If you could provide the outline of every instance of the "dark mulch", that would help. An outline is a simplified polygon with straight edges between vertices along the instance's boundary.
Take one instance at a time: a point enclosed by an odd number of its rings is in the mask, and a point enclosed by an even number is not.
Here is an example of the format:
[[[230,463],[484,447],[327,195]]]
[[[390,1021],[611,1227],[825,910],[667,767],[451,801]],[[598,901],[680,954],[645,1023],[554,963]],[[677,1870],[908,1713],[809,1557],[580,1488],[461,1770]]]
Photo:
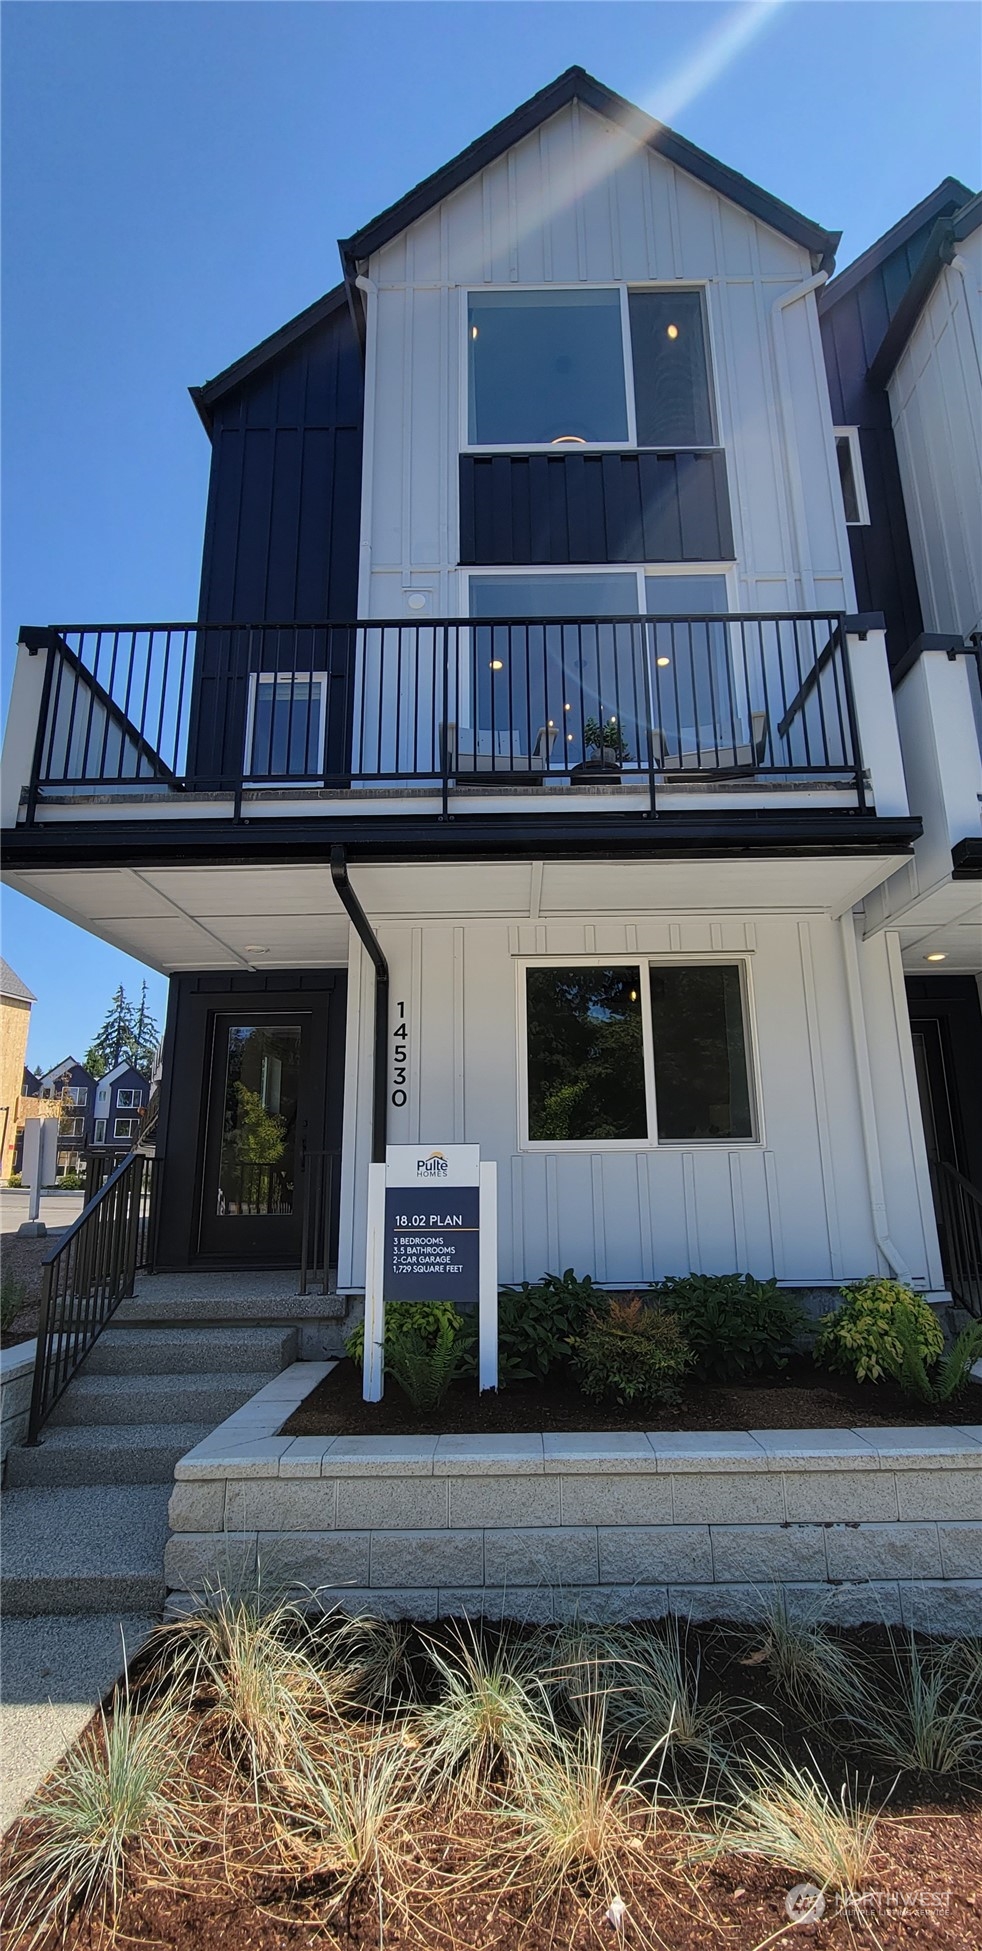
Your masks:
[[[982,1939],[982,1827],[978,1799],[968,1787],[907,1774],[891,1792],[893,1779],[861,1753],[846,1757],[850,1784],[856,1774],[874,1809],[888,1802],[878,1826],[876,1855],[852,1911],[831,1895],[821,1924],[791,1928],[784,1899],[803,1874],[736,1855],[704,1867],[685,1863],[681,1820],[667,1803],[654,1836],[618,1862],[615,1885],[628,1910],[623,1936],[616,1937],[603,1916],[614,1890],[571,1885],[557,1902],[543,1903],[524,1878],[509,1886],[510,1857],[490,1790],[481,1807],[453,1817],[440,1804],[424,1805],[409,1828],[400,1890],[388,1873],[366,1883],[329,1919],[330,1878],[290,1874],[274,1846],[274,1826],[264,1811],[257,1821],[247,1780],[200,1730],[190,1750],[192,1774],[215,1797],[216,1833],[193,1847],[190,1857],[166,1870],[134,1863],[123,1902],[111,1922],[75,1920],[44,1951],[111,1951],[128,1944],[168,1951],[327,1951],[593,1951],[602,1945],[678,1951],[754,1951],[765,1945],[811,1944],[818,1951],[920,1951],[927,1946],[976,1951]],[[688,1651],[699,1656],[705,1698],[720,1690],[745,1710],[738,1730],[741,1747],[775,1742],[793,1759],[813,1759],[836,1788],[848,1772],[834,1730],[812,1727],[781,1706],[769,1685],[752,1629],[692,1629]],[[875,1661],[883,1657],[889,1636],[878,1630],[841,1635]],[[31,1842],[31,1824],[4,1846],[7,1865]],[[455,1628],[446,1622],[428,1631],[448,1641]],[[141,1696],[139,1668],[130,1683]],[[425,1665],[421,1636],[414,1655]]]
[[[781,1376],[744,1385],[693,1384],[683,1389],[679,1405],[670,1411],[602,1406],[585,1399],[569,1376],[561,1373],[536,1384],[523,1384],[479,1396],[474,1381],[454,1385],[435,1416],[418,1416],[396,1386],[390,1384],[381,1404],[363,1401],[361,1369],[344,1359],[305,1400],[283,1426],[283,1434],[425,1434],[644,1429],[670,1431],[877,1427],[910,1424],[961,1424],[976,1420],[982,1404],[982,1390],[974,1382],[956,1402],[930,1409],[912,1402],[891,1382],[859,1384],[850,1378],[833,1376],[804,1357],[790,1365]]]
[[[12,1346],[37,1334],[41,1286],[41,1266],[44,1256],[59,1239],[62,1231],[49,1229],[47,1236],[38,1239],[20,1238],[15,1234],[4,1234],[0,1243],[0,1277],[5,1296],[10,1293],[19,1303],[0,1334],[0,1347]]]

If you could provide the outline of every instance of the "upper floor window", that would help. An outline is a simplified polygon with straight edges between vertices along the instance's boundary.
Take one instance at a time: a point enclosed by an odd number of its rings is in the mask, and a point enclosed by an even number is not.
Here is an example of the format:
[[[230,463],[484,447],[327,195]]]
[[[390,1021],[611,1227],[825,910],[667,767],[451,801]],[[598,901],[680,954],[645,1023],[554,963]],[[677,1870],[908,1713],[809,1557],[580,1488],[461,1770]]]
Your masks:
[[[120,1110],[141,1108],[143,1100],[143,1093],[141,1089],[135,1088],[119,1089],[117,1100],[117,1108]]]
[[[581,288],[471,292],[468,304],[468,442],[473,446],[550,446],[615,445],[684,448],[712,445],[714,436],[708,355],[701,291],[689,288]]]
[[[834,429],[836,454],[845,515],[847,525],[868,525],[870,520],[862,462],[858,427]]]
[[[88,1091],[86,1086],[75,1086],[66,1088],[64,1095],[66,1099],[77,1107],[81,1108],[87,1104]]]

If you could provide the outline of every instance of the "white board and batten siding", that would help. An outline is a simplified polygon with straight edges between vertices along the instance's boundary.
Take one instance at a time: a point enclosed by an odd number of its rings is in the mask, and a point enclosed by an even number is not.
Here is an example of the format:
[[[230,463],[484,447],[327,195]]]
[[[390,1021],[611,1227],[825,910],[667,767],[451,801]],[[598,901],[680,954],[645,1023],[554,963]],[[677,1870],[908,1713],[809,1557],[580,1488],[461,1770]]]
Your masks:
[[[466,614],[466,593],[458,576],[458,457],[464,438],[465,290],[477,286],[682,282],[705,284],[720,441],[725,450],[735,542],[731,605],[747,611],[853,609],[854,596],[814,292],[776,311],[774,302],[811,278],[810,253],[626,135],[593,111],[573,102],[381,249],[370,260],[360,615],[405,615],[407,589],[428,591],[433,614]]]
[[[406,1022],[405,1104],[390,1102],[395,1060],[390,1046],[388,1136],[391,1143],[475,1142],[498,1165],[500,1278],[511,1282],[571,1266],[613,1284],[630,1285],[671,1272],[747,1270],[801,1285],[825,1285],[886,1268],[877,1253],[840,934],[828,915],[787,913],[606,919],[599,917],[497,918],[373,919],[390,966],[391,1027]],[[746,965],[759,1135],[758,1142],[578,1149],[530,1147],[522,1141],[521,983],[526,965],[540,958],[645,956],[738,959]],[[903,1253],[911,1278],[932,1291],[942,1285],[923,1145],[903,1075],[909,1033],[895,941],[882,936],[860,946],[861,973],[890,1238]],[[354,935],[350,959],[339,1287],[357,1292],[363,1287],[372,1069],[373,972]]]
[[[982,627],[982,548],[979,541],[982,512],[982,228],[977,228],[957,246],[961,266],[944,266],[889,382],[891,410],[925,631],[966,636]]]

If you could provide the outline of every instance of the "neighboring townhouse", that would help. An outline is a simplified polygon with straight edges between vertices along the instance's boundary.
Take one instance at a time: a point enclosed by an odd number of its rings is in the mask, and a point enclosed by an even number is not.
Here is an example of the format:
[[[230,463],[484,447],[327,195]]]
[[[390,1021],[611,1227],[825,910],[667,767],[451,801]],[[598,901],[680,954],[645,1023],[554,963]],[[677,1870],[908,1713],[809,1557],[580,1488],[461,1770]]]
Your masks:
[[[104,1149],[121,1157],[127,1155],[139,1140],[149,1100],[150,1082],[146,1075],[127,1062],[123,1060],[99,1079],[95,1091],[91,1144],[98,1149]]]
[[[850,538],[859,599],[883,611],[908,795],[924,826],[910,859],[865,900],[865,934],[896,933],[904,967],[915,1062],[948,1281],[964,1304],[982,1311],[982,543],[982,199],[949,178],[827,287],[819,300],[833,408],[849,447]]]
[[[367,1167],[391,1143],[476,1142],[499,1169],[499,1273],[508,1282],[571,1266],[628,1287],[670,1271],[747,1269],[808,1290],[879,1271],[941,1298],[945,1290],[905,993],[900,929],[870,904],[912,866],[923,826],[903,771],[880,596],[856,574],[845,451],[832,430],[860,418],[830,398],[818,314],[838,238],[573,68],[340,246],[344,282],[193,395],[213,450],[198,621],[190,625],[22,630],[7,739],[2,819],[7,879],[25,893],[171,976],[156,1167],[161,1266],[295,1266],[309,1189],[330,1183],[331,1255],[343,1293],[364,1287]]]
[[[0,956],[0,1179],[6,1180],[15,1168],[14,1161],[18,1122],[18,1099],[27,1092],[25,1058],[29,1032],[31,1007],[36,998],[7,962]]]
[[[86,1150],[92,1139],[96,1082],[93,1074],[69,1055],[39,1078],[37,1095],[42,1101],[61,1100],[63,1107],[58,1137],[56,1175],[59,1179],[67,1172],[84,1173]]]

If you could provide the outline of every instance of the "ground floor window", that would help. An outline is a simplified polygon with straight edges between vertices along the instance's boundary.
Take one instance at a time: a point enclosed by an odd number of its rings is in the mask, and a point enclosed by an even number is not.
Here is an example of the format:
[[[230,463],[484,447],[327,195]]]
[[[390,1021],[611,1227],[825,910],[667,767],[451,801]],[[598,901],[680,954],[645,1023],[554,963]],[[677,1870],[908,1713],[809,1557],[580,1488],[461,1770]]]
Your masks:
[[[533,1145],[566,1144],[747,1141],[756,1138],[744,971],[739,963],[642,962],[536,966],[525,969],[525,1044],[527,1141]]]

